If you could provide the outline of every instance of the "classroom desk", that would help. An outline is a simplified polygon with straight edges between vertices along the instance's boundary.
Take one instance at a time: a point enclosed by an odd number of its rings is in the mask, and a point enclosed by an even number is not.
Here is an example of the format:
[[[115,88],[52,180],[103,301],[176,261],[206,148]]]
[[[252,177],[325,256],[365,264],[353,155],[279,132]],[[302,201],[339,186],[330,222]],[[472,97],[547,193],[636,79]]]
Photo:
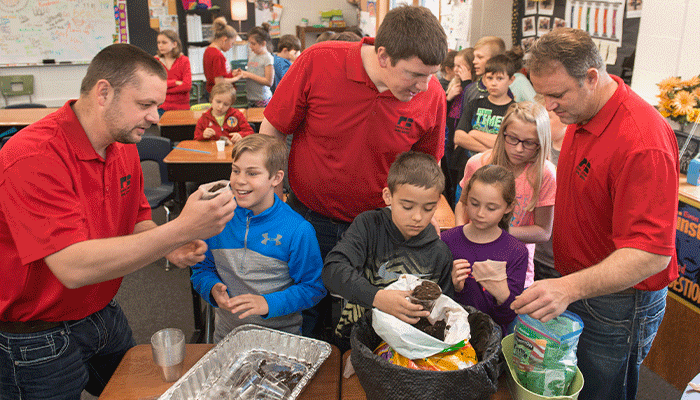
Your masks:
[[[344,367],[351,352],[350,349],[343,354],[341,369],[340,386],[341,400],[366,400],[367,398],[356,374],[354,374],[349,378],[345,379],[342,375]],[[489,398],[491,400],[511,400],[512,398],[508,388],[507,380],[508,378],[508,372],[504,372],[499,378],[498,387],[498,391]]]
[[[201,116],[206,111],[178,110],[169,110],[164,113],[158,124],[160,128],[161,136],[168,138],[174,142],[186,140],[190,140],[194,138],[194,130],[197,122]],[[261,123],[263,119],[263,114],[264,108],[250,108],[246,109],[240,108],[238,110],[244,115],[249,123]]]
[[[455,215],[444,195],[441,195],[440,199],[437,206],[437,209],[434,215],[436,220],[437,221],[441,231],[453,228],[455,225]]]
[[[19,109],[4,109],[0,110],[0,133],[4,132],[8,129],[13,128],[19,130],[33,123],[58,110],[58,108],[21,108]]]
[[[154,364],[150,345],[142,344],[131,349],[126,353],[98,400],[124,400],[155,399],[172,386],[175,382],[163,382],[159,368]],[[337,347],[332,346],[332,352],[300,394],[298,399],[335,399],[339,398],[340,382],[340,353]],[[215,345],[212,344],[186,344],[185,371],[189,369]]]
[[[168,179],[175,184],[175,199],[181,207],[187,199],[185,182],[205,183],[230,178],[232,161],[231,154],[233,145],[226,146],[223,152],[217,152],[215,141],[182,140],[164,159],[168,169]],[[196,151],[183,150],[181,149],[189,149]]]
[[[161,117],[158,123],[161,136],[169,139],[173,142],[176,142],[186,140],[190,140],[194,138],[194,129],[198,120],[205,111],[179,110],[167,110]]]

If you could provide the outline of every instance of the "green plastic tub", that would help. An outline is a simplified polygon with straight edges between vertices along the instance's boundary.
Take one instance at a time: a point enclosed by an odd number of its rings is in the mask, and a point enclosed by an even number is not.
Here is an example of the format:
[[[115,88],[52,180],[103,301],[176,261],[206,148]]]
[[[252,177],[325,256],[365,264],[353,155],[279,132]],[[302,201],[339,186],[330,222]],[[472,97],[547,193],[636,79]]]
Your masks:
[[[514,344],[514,335],[510,334],[502,339],[502,351],[506,360],[510,374],[508,381],[509,389],[514,400],[540,400],[544,399],[551,400],[576,400],[584,384],[584,379],[579,369],[576,367],[576,373],[571,384],[567,395],[561,396],[545,396],[534,393],[522,386],[518,381],[512,359]]]

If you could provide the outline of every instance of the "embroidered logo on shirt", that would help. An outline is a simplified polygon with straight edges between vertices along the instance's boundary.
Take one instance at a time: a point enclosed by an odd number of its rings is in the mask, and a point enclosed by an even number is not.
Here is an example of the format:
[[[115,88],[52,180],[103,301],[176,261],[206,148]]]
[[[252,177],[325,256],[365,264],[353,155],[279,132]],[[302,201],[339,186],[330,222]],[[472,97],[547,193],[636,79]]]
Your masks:
[[[227,119],[226,124],[230,127],[234,127],[238,125],[238,120],[236,117],[232,116]]]
[[[281,244],[281,240],[283,236],[280,234],[277,235],[276,238],[272,238],[272,239],[268,237],[268,233],[263,233],[262,235],[264,239],[261,242],[261,244],[265,245],[270,241],[274,241],[276,246],[282,245]]]
[[[120,194],[122,197],[129,193],[130,188],[130,184],[131,176],[130,174],[120,178]]]
[[[575,172],[582,180],[585,180],[590,170],[591,166],[590,162],[585,158],[577,165]]]
[[[395,128],[395,131],[398,132],[406,134],[409,133],[411,127],[414,120],[412,118],[404,117],[406,116],[401,116],[398,121]]]

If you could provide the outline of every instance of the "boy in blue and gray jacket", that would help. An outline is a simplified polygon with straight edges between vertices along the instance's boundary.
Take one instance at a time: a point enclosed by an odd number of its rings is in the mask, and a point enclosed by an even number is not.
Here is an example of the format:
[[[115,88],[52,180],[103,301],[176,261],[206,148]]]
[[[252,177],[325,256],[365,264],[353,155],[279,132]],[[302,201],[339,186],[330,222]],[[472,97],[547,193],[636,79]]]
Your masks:
[[[248,136],[237,142],[233,150],[232,172],[230,182],[237,205],[233,218],[219,235],[206,240],[208,247],[204,261],[194,266],[191,279],[194,287],[205,300],[216,307],[214,339],[217,343],[239,325],[250,323],[297,334],[301,333],[301,311],[317,304],[327,294],[321,279],[322,263],[319,247],[313,227],[274,194],[274,187],[283,180],[286,157],[286,145],[274,138],[258,134]]]

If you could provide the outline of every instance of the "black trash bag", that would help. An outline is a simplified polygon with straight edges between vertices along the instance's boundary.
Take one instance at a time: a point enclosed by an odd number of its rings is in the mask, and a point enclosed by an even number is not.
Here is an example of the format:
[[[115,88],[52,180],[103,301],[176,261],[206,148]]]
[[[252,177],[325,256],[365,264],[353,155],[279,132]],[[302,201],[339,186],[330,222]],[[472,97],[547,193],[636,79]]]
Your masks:
[[[415,370],[396,365],[372,353],[383,340],[374,331],[371,321],[372,313],[367,311],[356,323],[351,332],[351,360],[356,373],[368,399],[396,400],[447,400],[488,399],[490,395],[497,391],[497,384],[501,369],[499,365],[501,345],[501,328],[486,314],[470,306],[462,306],[468,311],[471,335],[470,341],[477,355],[479,362],[473,366],[459,371],[435,371]]]

